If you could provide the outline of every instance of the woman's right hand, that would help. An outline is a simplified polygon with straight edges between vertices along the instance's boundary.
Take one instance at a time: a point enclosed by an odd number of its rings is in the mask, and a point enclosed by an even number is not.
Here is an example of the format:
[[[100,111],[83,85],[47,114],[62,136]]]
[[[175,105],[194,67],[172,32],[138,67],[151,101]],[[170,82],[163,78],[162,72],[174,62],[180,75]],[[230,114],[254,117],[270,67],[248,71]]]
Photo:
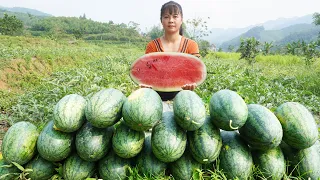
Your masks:
[[[152,86],[144,84],[139,84],[139,87],[142,88],[148,88],[152,89]]]

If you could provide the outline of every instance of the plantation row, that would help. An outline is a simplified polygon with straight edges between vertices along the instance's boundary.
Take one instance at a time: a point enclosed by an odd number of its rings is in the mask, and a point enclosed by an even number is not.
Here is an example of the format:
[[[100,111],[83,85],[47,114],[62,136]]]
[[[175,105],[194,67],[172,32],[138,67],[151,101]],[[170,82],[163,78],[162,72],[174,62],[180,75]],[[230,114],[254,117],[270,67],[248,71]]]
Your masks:
[[[23,121],[13,124],[5,135],[2,145],[3,159],[2,164],[14,163],[20,169],[1,167],[1,177],[26,176],[32,179],[47,179],[51,177],[69,179],[84,179],[90,177],[99,177],[105,179],[125,179],[135,167],[141,175],[161,177],[165,175],[171,175],[176,179],[189,179],[202,170],[221,172],[223,178],[231,179],[236,178],[240,179],[270,177],[277,179],[288,176],[316,179],[320,177],[320,144],[318,140],[318,129],[312,114],[301,104],[296,102],[289,102],[281,104],[274,112],[259,104],[247,104],[236,92],[226,89],[215,92],[210,99],[208,116],[203,100],[193,91],[184,90],[178,93],[173,102],[173,111],[163,111],[163,103],[160,97],[154,90],[147,88],[141,88],[134,91],[127,97],[120,90],[109,88],[97,92],[87,99],[77,94],[69,94],[60,99],[53,111],[53,119],[39,132],[32,123]],[[253,174],[254,166],[259,169],[260,174]],[[59,172],[55,171],[57,163],[62,164]],[[290,166],[286,172],[286,164]]]

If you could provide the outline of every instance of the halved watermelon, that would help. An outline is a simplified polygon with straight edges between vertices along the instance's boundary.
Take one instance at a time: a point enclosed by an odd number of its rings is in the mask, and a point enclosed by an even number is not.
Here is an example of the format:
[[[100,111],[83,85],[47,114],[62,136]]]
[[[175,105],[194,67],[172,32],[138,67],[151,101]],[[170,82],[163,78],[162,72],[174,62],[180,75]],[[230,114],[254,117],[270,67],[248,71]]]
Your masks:
[[[130,71],[130,76],[133,81],[138,84],[142,84],[149,85],[155,90],[165,92],[176,91],[180,91],[182,86],[186,84],[190,84],[195,83],[198,85],[202,83],[205,79],[207,73],[205,64],[198,58],[192,55],[183,53],[171,52],[156,52],[154,53],[150,53],[142,56],[132,63]]]

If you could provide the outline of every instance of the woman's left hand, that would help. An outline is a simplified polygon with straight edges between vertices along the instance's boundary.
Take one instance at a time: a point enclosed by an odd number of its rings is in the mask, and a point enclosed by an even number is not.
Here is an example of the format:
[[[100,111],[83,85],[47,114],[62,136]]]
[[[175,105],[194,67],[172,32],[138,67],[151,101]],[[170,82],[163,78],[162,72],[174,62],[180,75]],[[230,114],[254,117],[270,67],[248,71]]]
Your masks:
[[[189,90],[193,91],[197,86],[196,83],[192,83],[194,84],[186,84],[181,87],[183,90]]]

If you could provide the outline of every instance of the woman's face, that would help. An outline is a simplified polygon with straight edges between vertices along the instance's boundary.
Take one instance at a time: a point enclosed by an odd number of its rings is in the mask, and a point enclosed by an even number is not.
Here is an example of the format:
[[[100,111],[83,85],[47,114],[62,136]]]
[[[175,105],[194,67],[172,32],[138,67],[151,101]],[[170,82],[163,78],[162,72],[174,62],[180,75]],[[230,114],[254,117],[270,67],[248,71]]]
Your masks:
[[[161,22],[165,31],[165,32],[170,33],[174,33],[179,32],[180,27],[182,24],[182,18],[180,13],[176,14],[177,13],[168,14],[170,13],[166,13],[162,16],[161,21]]]

